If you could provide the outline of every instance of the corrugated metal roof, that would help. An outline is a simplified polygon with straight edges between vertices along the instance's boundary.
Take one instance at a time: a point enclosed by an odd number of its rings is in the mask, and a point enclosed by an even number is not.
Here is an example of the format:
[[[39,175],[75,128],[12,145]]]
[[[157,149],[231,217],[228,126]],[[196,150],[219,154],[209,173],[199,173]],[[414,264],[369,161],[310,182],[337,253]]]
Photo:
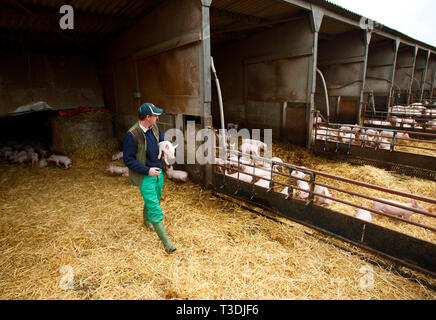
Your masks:
[[[89,0],[74,0],[70,1],[60,0],[12,0],[0,3],[0,39],[12,37],[14,32],[18,34],[23,31],[46,33],[53,32],[53,26],[58,26],[59,14],[59,8],[68,2],[73,6],[75,13],[75,30],[66,32],[68,36],[90,43],[94,41],[95,45],[99,45],[111,37],[115,36],[133,24],[141,17],[154,7],[164,2],[164,0],[144,0],[140,1],[122,0],[101,1]],[[272,21],[294,16],[300,12],[309,11],[301,6],[305,4],[314,4],[329,10],[339,15],[358,22],[362,16],[327,0],[307,0],[303,3],[299,2],[294,4],[290,1],[278,0],[213,0],[211,6],[211,31],[234,26],[252,25],[253,27],[266,21]],[[418,45],[436,50],[435,47],[412,38],[387,26],[383,26],[383,31],[387,33]],[[353,27],[345,22],[335,23],[326,19],[326,23],[332,26],[322,26],[326,32],[339,32]],[[33,12],[36,17],[26,14],[25,9]],[[218,14],[214,14],[214,8],[219,10]],[[19,6],[25,7],[24,11],[20,10]],[[43,19],[49,23],[40,23]],[[229,14],[221,14],[225,11]]]

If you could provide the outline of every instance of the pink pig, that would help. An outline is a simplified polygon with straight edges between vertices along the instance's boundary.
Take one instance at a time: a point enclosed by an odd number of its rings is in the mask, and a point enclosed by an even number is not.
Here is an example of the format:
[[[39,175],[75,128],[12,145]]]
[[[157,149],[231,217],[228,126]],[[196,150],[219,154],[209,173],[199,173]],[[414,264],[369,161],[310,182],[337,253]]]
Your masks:
[[[358,218],[365,221],[370,222],[371,222],[372,218],[372,213],[370,211],[358,208],[356,214],[356,218]]]
[[[409,217],[415,213],[406,209],[404,209],[386,204],[375,201],[374,200],[373,208],[376,210],[380,211],[389,215],[401,217],[407,219],[411,218]],[[425,211],[422,207],[418,205],[417,201],[415,199],[411,199],[411,203],[403,203],[391,200],[380,198],[380,200],[383,200],[391,203],[400,205],[411,208],[418,209]]]
[[[116,166],[109,164],[106,168],[106,170],[112,173],[121,174],[123,175],[121,176],[129,176],[129,172],[127,167]]]
[[[314,189],[314,192],[322,195],[335,198],[335,194],[330,194],[329,190],[326,187],[322,186],[316,185]],[[319,204],[323,204],[324,203],[328,205],[332,204],[332,200],[321,196],[315,196],[315,200],[314,198],[315,203]]]
[[[171,142],[167,141],[161,141],[163,142],[159,142],[159,152],[158,159],[161,159],[162,155],[165,163],[168,167],[169,165],[169,164],[168,160],[172,160],[175,159],[175,149],[177,148],[178,144],[177,144],[173,146]]]

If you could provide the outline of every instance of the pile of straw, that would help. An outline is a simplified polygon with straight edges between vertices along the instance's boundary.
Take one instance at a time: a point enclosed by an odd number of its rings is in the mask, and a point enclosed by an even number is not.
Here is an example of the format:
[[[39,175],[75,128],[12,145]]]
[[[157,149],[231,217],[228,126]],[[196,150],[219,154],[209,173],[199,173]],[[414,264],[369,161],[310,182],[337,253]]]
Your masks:
[[[52,137],[52,143],[51,150],[55,153],[65,154],[71,157],[75,156],[76,160],[82,159],[88,162],[98,160],[102,160],[116,150],[118,144],[116,139],[113,135],[112,122],[112,115],[107,112],[86,112],[71,116],[57,116],[50,118]]]
[[[180,183],[165,179],[161,206],[165,214],[164,222],[169,236],[178,249],[171,255],[166,254],[155,232],[147,229],[142,224],[143,201],[138,189],[130,184],[126,178],[104,172],[109,158],[92,160],[77,159],[69,169],[51,167],[41,168],[28,165],[10,166],[4,161],[0,162],[0,299],[436,299],[436,292],[423,285],[404,278],[392,271],[367,263],[351,253],[328,244],[324,240],[335,241],[295,223],[282,219],[286,224],[280,224],[242,208],[239,204],[215,198],[212,192],[190,182]],[[310,156],[306,151],[277,146],[275,153],[286,161],[311,168],[316,165],[327,170],[335,164]],[[368,273],[360,268],[369,266],[373,270],[373,287],[361,287]],[[381,262],[390,263],[337,240],[340,245]],[[435,285],[434,279],[406,270]],[[62,272],[70,269],[69,275]]]

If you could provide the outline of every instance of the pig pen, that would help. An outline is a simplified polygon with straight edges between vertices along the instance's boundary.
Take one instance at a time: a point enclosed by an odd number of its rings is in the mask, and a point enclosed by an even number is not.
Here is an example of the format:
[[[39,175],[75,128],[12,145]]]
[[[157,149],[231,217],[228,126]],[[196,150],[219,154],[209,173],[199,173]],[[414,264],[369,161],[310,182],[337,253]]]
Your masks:
[[[73,167],[67,170],[53,167],[38,168],[25,164],[10,167],[3,159],[0,163],[0,231],[0,263],[2,270],[0,277],[0,298],[5,299],[351,299],[436,299],[434,278],[393,264],[368,252],[277,216],[266,210],[243,204],[237,200],[227,201],[191,182],[180,183],[165,179],[162,204],[167,232],[178,249],[173,255],[167,255],[155,233],[142,225],[142,199],[137,188],[131,185],[125,177],[111,175],[104,170],[107,163],[121,164],[122,160],[112,162],[110,157],[91,160],[73,155]],[[286,161],[359,179],[380,179],[393,188],[426,195],[435,195],[436,183],[412,178],[399,177],[375,168],[362,168],[332,161],[327,162],[311,155],[305,150],[286,145],[274,144],[273,154]],[[370,268],[374,284],[370,287],[361,286]],[[341,207],[333,207],[342,212]]]
[[[426,179],[436,180],[436,134],[428,132],[418,132],[392,127],[386,129],[376,125],[359,126],[355,125],[332,123],[326,124],[318,114],[317,119],[322,122],[316,123],[313,128],[313,133],[312,148],[316,154],[339,158],[343,160],[370,164],[375,166]]]

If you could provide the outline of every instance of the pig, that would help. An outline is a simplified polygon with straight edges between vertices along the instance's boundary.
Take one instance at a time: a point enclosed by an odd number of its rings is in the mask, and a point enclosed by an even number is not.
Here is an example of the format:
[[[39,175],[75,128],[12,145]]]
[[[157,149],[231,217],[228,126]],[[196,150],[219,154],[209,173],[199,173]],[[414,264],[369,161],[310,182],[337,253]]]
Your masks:
[[[253,178],[252,176],[245,174],[241,172],[239,172],[239,180],[249,183],[251,183],[251,182]],[[225,175],[231,177],[235,179],[238,179],[238,172],[231,174],[228,173],[226,169]]]
[[[271,168],[271,163],[267,161],[264,161],[260,163],[263,167],[267,168]],[[269,160],[276,162],[277,163],[283,163],[282,159],[278,157],[274,157]],[[277,164],[273,166],[273,171],[278,172],[279,172],[279,168],[283,171],[281,166]]]
[[[383,130],[382,132],[381,130],[380,136],[382,137],[389,138],[393,138],[394,134],[394,132],[393,131],[389,131]]]
[[[267,150],[267,144],[264,143],[258,140],[252,139],[242,139],[242,144],[246,144],[247,143],[255,146],[261,149],[262,150]]]
[[[372,218],[372,213],[370,211],[358,208],[355,217],[368,222],[371,222]]]
[[[270,181],[263,179],[258,179],[260,180],[256,182],[255,185],[263,188],[269,189],[270,185]]]
[[[117,153],[112,156],[112,160],[115,161],[123,158],[123,152],[119,152]]]
[[[166,172],[168,178],[179,181],[186,182],[188,179],[188,173],[185,171],[179,170],[175,170],[174,171],[173,166],[168,166]]]
[[[108,165],[106,168],[106,171],[109,171],[110,173],[123,174],[121,175],[127,177],[129,176],[129,172],[127,167],[116,166],[109,164]]]
[[[314,192],[322,195],[335,198],[335,194],[330,194],[329,190],[325,187],[323,186],[315,185]],[[321,196],[315,196],[314,199],[315,203],[319,204],[323,204],[324,203],[328,205],[332,204],[332,200]]]
[[[243,171],[248,174],[250,174],[261,178],[264,177],[270,177],[271,175],[271,170],[269,170],[266,168],[258,167],[256,167],[246,166]]]
[[[317,134],[316,139],[319,140],[323,140],[327,139],[327,141],[336,142],[338,139],[339,134],[339,130],[325,127],[319,127],[316,132]]]
[[[242,143],[241,148],[241,152],[247,154],[253,153],[254,155],[259,156],[259,146],[256,146],[250,143]]]
[[[10,151],[8,152],[12,152],[12,148],[7,146],[3,147],[0,150],[0,156],[3,157],[7,158],[6,153],[6,152]]]
[[[175,159],[175,149],[177,148],[178,144],[174,145],[172,145],[172,143],[168,141],[161,141],[163,142],[159,142],[159,150],[158,159],[161,159],[162,156],[166,165],[169,166],[169,164],[168,160],[172,160]]]
[[[333,142],[337,142],[339,138],[339,131],[335,129],[329,129],[326,133],[327,137],[327,141]]]
[[[38,165],[39,163],[39,167],[46,167],[48,164],[47,160],[44,158],[43,158],[39,161]]]
[[[323,123],[323,119],[319,116],[316,116],[314,119],[314,123],[317,123],[315,124],[319,123]]]
[[[16,157],[13,162],[21,164],[21,163],[25,162],[29,159],[26,151],[23,151],[19,152],[16,156]]]
[[[386,138],[382,137],[378,137],[377,139],[378,145],[379,143],[378,147],[379,149],[390,150],[390,144],[391,144],[389,140]]]
[[[14,163],[15,161],[16,156],[17,158],[18,152],[19,151],[14,150],[16,151],[7,151],[8,155],[6,155],[6,156],[8,160],[9,161]]]
[[[406,139],[410,139],[410,137],[408,133],[402,132],[398,132],[396,136],[396,139],[401,139],[399,140]]]
[[[355,134],[350,132],[351,133],[341,132],[339,133],[340,139],[340,141],[343,143],[352,143],[355,138]]]
[[[340,129],[341,132],[352,132],[352,128],[348,126],[341,126]]]
[[[280,193],[285,195],[288,196],[288,192],[289,188],[287,187],[285,187]],[[296,190],[294,189],[293,188],[292,197],[295,197],[296,195]]]
[[[376,140],[378,135],[378,131],[376,130],[368,129],[363,136],[364,141],[364,145],[370,147],[375,147],[376,145]]]
[[[226,165],[226,160],[225,160],[221,158],[215,158],[215,160],[214,164],[218,165],[216,167],[219,172],[224,173],[224,167],[222,167]]]
[[[47,160],[49,162],[55,162],[57,167],[59,164],[63,164],[65,167],[66,168],[70,168],[72,164],[72,162],[70,158],[66,156],[52,154]]]
[[[394,216],[402,217],[406,219],[407,219],[411,218],[409,217],[414,214],[414,212],[409,210],[393,206],[383,203],[375,201],[373,203],[373,208],[376,210],[380,211],[389,215]],[[418,205],[417,201],[415,199],[411,199],[410,203],[404,203],[386,199],[380,198],[380,200],[383,200],[391,203],[400,205],[416,209],[421,209],[419,210],[425,211],[422,207]]]
[[[245,170],[247,162],[248,163],[251,163],[246,161],[246,158],[242,157],[239,158],[239,162],[238,160],[238,156],[234,155],[229,157],[228,162],[229,163],[231,168]]]
[[[284,172],[283,171],[283,167],[277,164],[272,167],[273,171],[278,172],[280,167],[280,171]],[[271,158],[271,160],[276,162],[279,163],[283,163],[282,159],[278,157],[275,157]]]
[[[32,164],[32,166],[33,166],[38,163],[39,159],[38,153],[34,152],[28,152],[28,159],[30,159]]]
[[[309,191],[310,189],[308,182],[300,180],[297,180],[297,185],[300,189],[304,190]],[[296,170],[291,173],[292,178],[293,177],[303,179],[305,178],[305,174],[303,172]],[[299,196],[302,199],[306,199],[309,195],[309,193],[298,190],[300,191]]]
[[[37,147],[36,150],[41,158],[46,158],[48,153],[48,150],[45,149],[41,147]]]

